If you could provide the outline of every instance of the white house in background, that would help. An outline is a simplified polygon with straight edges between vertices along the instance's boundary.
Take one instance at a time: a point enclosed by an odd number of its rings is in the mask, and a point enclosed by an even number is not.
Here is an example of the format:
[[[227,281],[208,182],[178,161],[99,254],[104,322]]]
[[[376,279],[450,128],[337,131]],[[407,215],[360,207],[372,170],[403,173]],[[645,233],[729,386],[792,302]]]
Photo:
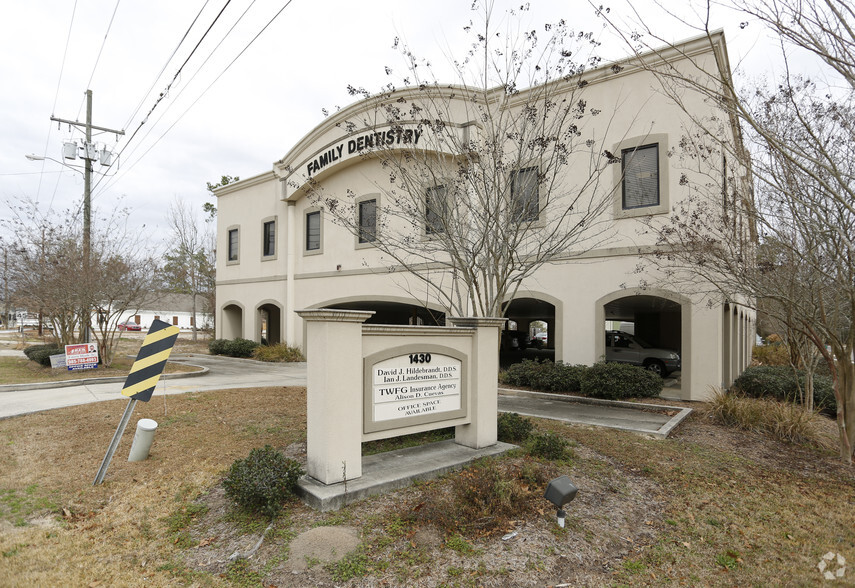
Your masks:
[[[143,331],[147,330],[154,320],[159,320],[178,327],[183,330],[189,330],[193,328],[194,324],[192,313],[192,296],[188,294],[170,293],[162,293],[136,312],[123,315],[119,322],[120,324],[130,321],[140,325]],[[204,306],[204,297],[196,296],[196,329],[209,329],[213,327],[213,316],[209,313],[203,312]]]
[[[716,386],[728,386],[750,362],[756,320],[754,311],[736,301],[708,300],[699,294],[672,290],[660,274],[638,271],[639,254],[654,253],[657,246],[644,221],[667,222],[682,199],[689,197],[682,181],[718,184],[723,194],[729,186],[725,160],[708,158],[703,169],[686,169],[674,155],[685,135],[696,131],[691,119],[661,91],[660,82],[633,59],[585,72],[585,98],[592,104],[613,106],[591,121],[589,130],[615,157],[614,173],[602,175],[597,189],[607,191],[613,202],[606,214],[616,237],[604,246],[544,266],[524,281],[505,313],[524,332],[534,320],[547,324],[547,344],[563,362],[592,364],[605,355],[607,329],[630,322],[636,335],[657,347],[677,351],[682,358],[681,398],[705,400]],[[217,337],[251,339],[305,346],[305,325],[296,310],[326,308],[376,311],[370,322],[392,324],[445,324],[445,309],[438,300],[427,297],[417,300],[400,285],[408,279],[401,268],[390,268],[377,250],[334,222],[332,216],[309,197],[311,188],[351,194],[359,205],[359,225],[383,231],[376,218],[383,196],[377,187],[389,182],[389,172],[372,152],[373,141],[396,142],[394,128],[350,128],[348,121],[375,120],[370,102],[361,101],[331,115],[263,173],[217,189]],[[672,49],[643,57],[647,63],[673,63],[679,68],[701,67],[713,79],[730,68],[723,33],[681,42]],[[714,116],[725,123],[728,142],[742,141],[730,115],[698,92],[687,91],[682,101],[698,116]],[[443,126],[477,134],[480,121],[468,119],[462,102]],[[399,129],[398,136],[400,154],[418,148],[416,131]],[[452,88],[437,88],[441,100],[462,101],[464,93]],[[425,207],[432,191],[444,187],[440,185],[425,188]],[[431,227],[423,227],[421,239],[430,239]],[[440,144],[437,157],[453,158],[455,153],[443,153]],[[535,161],[532,167],[509,172],[523,174],[539,164]],[[741,218],[737,238],[745,238]],[[170,317],[165,306],[155,314]],[[402,97],[413,90],[397,90]]]

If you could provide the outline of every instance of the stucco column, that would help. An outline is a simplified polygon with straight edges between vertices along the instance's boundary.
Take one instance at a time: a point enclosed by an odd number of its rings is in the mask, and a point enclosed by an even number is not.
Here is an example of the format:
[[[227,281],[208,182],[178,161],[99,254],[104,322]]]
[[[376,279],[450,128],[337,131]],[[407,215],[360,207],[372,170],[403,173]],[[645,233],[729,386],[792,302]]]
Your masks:
[[[287,204],[287,216],[286,221],[287,225],[286,274],[286,285],[284,317],[286,331],[285,336],[286,343],[293,346],[296,340],[295,313],[295,282],[294,278],[295,272],[297,241],[296,220],[296,203],[290,200]]]
[[[497,382],[499,363],[498,355],[500,331],[507,319],[490,317],[452,317],[448,319],[455,327],[467,327],[477,329],[473,341],[473,351],[470,363],[470,383],[472,387],[469,392],[469,412],[472,422],[466,425],[460,425],[455,428],[455,441],[459,444],[477,449],[493,445],[497,442],[497,417],[498,413]]]
[[[326,485],[361,477],[362,403],[362,323],[375,313],[370,311],[319,309],[296,311],[306,323],[308,357],[307,370],[307,474]]]

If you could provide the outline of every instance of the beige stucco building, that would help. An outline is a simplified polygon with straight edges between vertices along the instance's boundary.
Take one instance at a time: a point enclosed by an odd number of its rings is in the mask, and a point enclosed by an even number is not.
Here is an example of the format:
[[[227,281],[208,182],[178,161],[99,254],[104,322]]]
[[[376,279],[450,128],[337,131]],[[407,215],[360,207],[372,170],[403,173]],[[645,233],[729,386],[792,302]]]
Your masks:
[[[597,137],[616,160],[591,188],[610,200],[601,219],[609,234],[594,247],[567,251],[525,279],[505,313],[522,331],[535,319],[548,324],[548,343],[557,361],[592,364],[605,356],[606,321],[634,322],[635,333],[659,348],[678,350],[682,360],[680,396],[687,399],[706,399],[715,386],[727,386],[749,362],[755,322],[754,313],[741,305],[670,286],[648,265],[639,272],[640,254],[654,252],[655,242],[645,223],[665,222],[686,192],[682,185],[701,176],[724,184],[724,165],[709,164],[707,169],[691,169],[679,155],[682,138],[693,129],[692,118],[665,96],[655,76],[632,59],[588,71],[584,76],[584,100],[604,113],[587,121],[586,133]],[[434,149],[440,157],[443,149],[429,143],[417,127],[364,124],[377,118],[371,100],[358,102],[325,119],[266,172],[218,189],[216,326],[218,338],[241,337],[304,346],[305,326],[295,310],[333,308],[376,311],[371,323],[428,324],[443,323],[447,310],[439,299],[412,287],[400,267],[390,263],[370,242],[339,224],[317,198],[309,197],[315,191],[350,195],[355,214],[376,214],[390,200],[380,187],[388,173],[372,150],[381,144],[384,150]],[[728,71],[725,38],[719,34],[687,41],[647,59],[651,64],[663,59],[712,72]],[[469,119],[466,107],[447,94],[449,119],[442,123],[461,137],[479,133],[479,121]],[[700,96],[686,92],[683,106],[695,116],[724,116]],[[560,172],[569,178],[579,171],[575,163]],[[640,191],[627,183],[631,177],[647,187]],[[572,82],[574,100],[578,100],[580,84]],[[460,88],[445,88],[437,92],[460,92]],[[414,91],[405,89],[396,93],[407,97]],[[347,123],[354,120],[364,121],[358,127]]]

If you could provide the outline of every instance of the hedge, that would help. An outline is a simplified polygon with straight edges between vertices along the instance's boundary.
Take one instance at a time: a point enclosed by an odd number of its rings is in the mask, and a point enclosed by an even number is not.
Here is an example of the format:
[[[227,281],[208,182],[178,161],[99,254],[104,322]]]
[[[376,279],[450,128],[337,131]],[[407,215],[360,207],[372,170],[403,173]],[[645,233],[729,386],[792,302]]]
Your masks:
[[[596,398],[619,400],[635,397],[655,397],[659,395],[663,386],[663,381],[661,377],[653,372],[640,367],[621,363],[608,363],[602,362],[587,369],[581,383],[581,391],[584,395]]]
[[[209,342],[209,350],[212,355],[224,355],[239,358],[247,358],[252,357],[253,351],[260,345],[257,342],[241,338],[237,338],[232,340],[220,339],[215,339]]]
[[[743,372],[733,383],[732,390],[754,398],[772,398],[782,401],[798,402],[799,398],[799,385],[804,391],[805,379],[805,371],[797,370],[798,378],[791,366],[753,366],[746,368]],[[832,379],[827,376],[820,374],[814,374],[814,402],[815,408],[829,414],[836,414],[836,401],[834,396]]]
[[[581,388],[581,380],[588,367],[583,365],[566,365],[560,362],[529,360],[524,359],[521,363],[511,365],[501,376],[502,383],[509,385],[531,388],[537,390],[552,392],[578,392]]]

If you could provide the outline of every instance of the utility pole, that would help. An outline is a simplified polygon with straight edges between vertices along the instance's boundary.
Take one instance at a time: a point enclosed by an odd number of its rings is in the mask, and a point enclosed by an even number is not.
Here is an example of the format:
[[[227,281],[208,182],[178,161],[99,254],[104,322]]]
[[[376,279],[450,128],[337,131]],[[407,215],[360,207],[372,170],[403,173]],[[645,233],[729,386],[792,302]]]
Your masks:
[[[91,185],[92,161],[98,157],[98,153],[92,141],[92,129],[113,133],[117,135],[124,135],[124,131],[92,125],[92,91],[87,89],[86,94],[86,124],[75,121],[66,120],[51,116],[49,120],[85,128],[85,140],[83,146],[84,171],[83,236],[84,278],[87,290],[91,287],[90,278],[91,248]],[[87,298],[83,312],[83,323],[81,327],[83,342],[90,342],[90,302]]]

